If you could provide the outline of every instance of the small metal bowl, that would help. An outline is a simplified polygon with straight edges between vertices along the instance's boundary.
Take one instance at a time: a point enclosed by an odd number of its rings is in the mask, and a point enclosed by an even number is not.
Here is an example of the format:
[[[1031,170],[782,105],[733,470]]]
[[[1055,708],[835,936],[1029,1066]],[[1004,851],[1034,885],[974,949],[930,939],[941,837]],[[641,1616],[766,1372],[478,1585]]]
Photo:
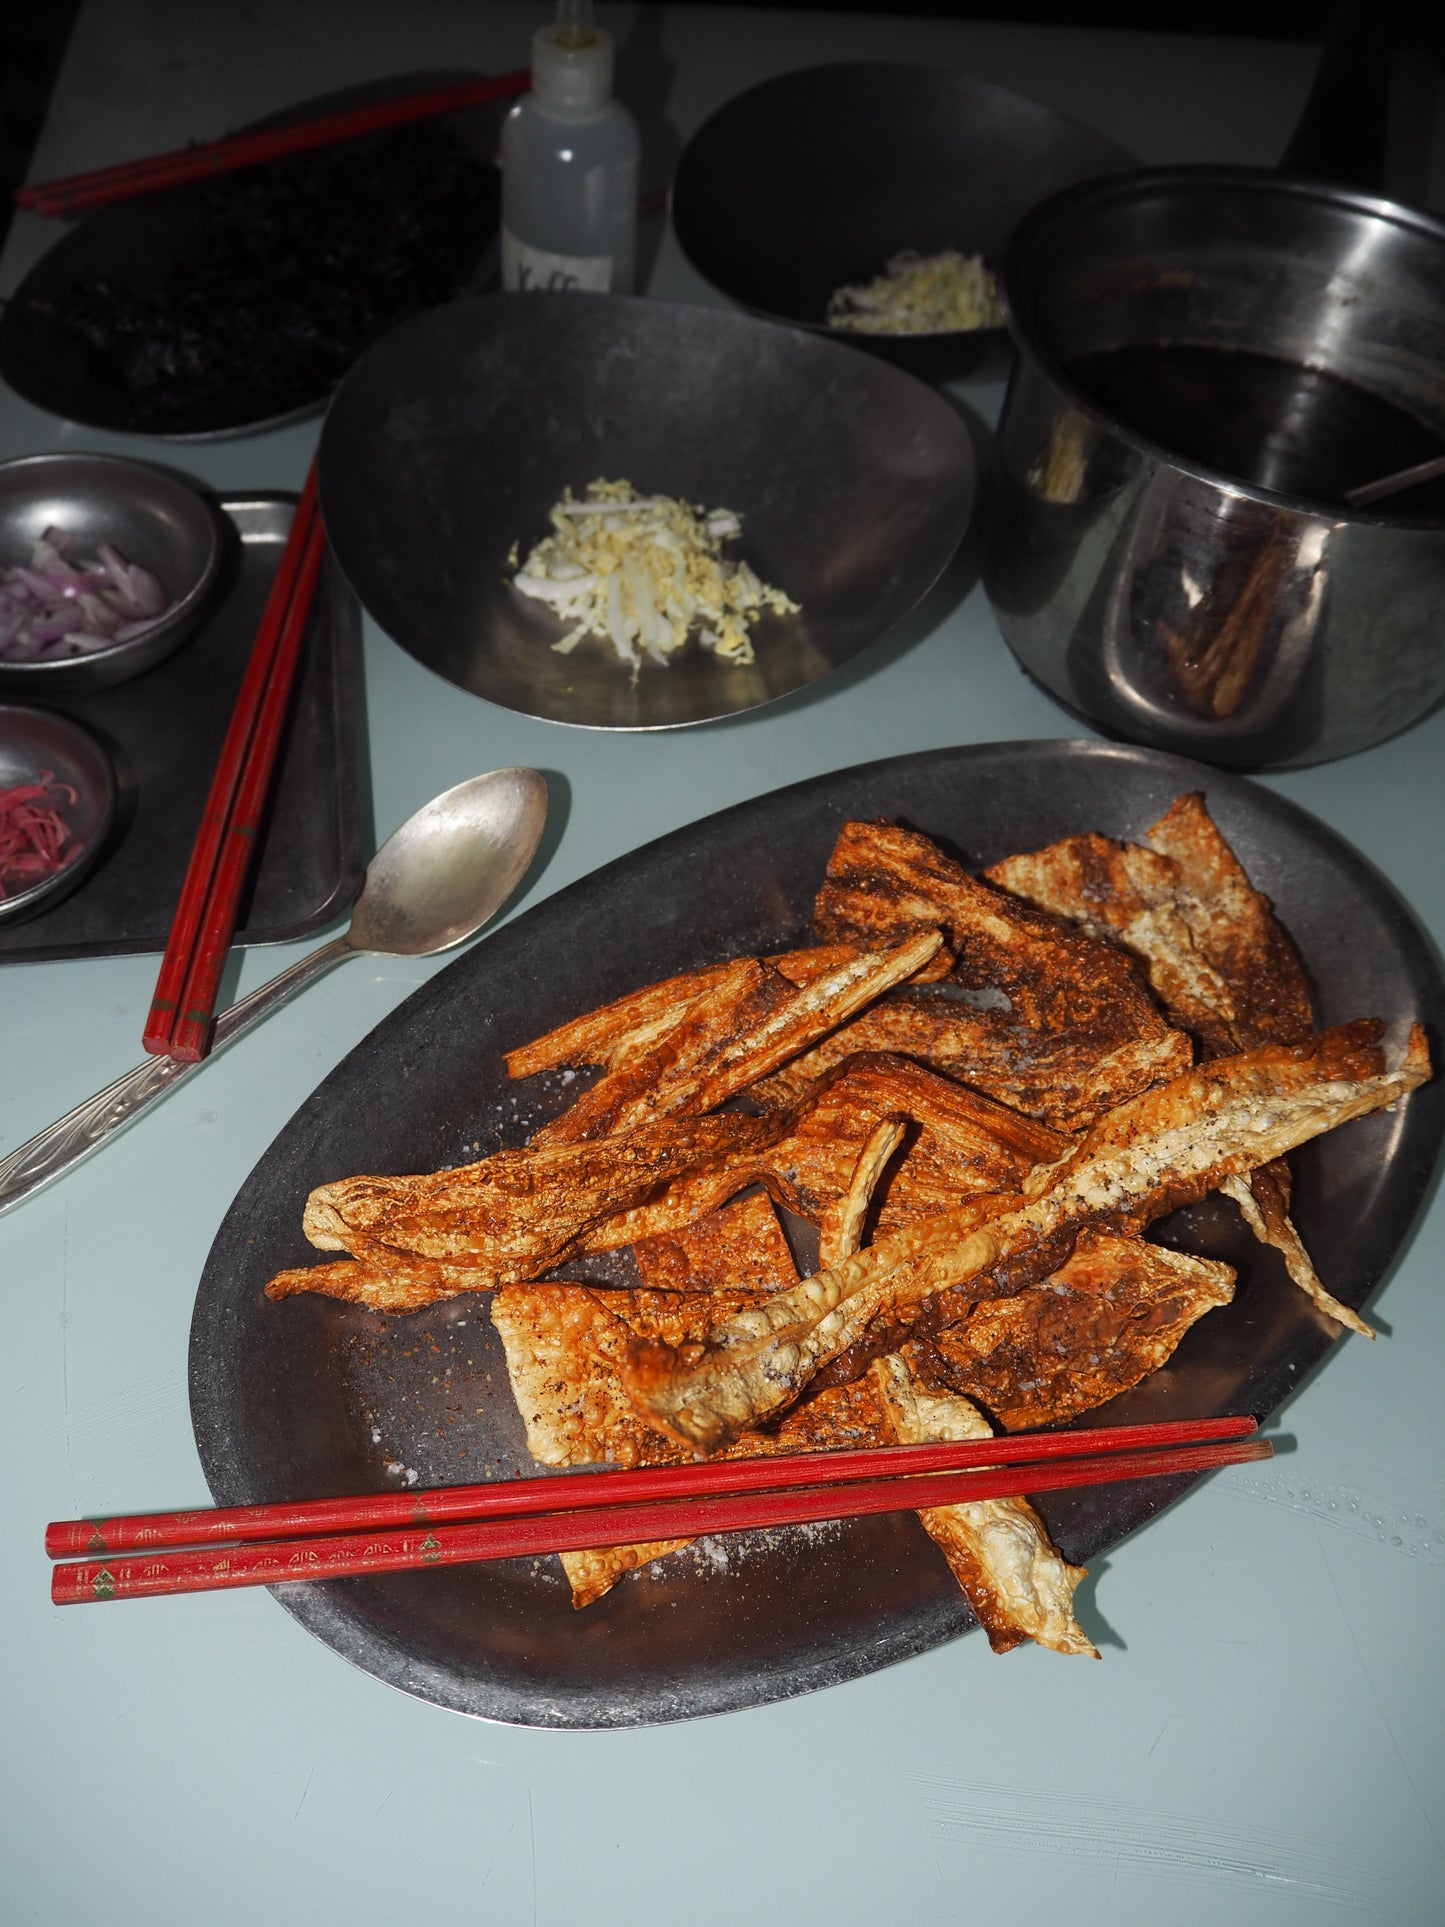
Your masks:
[[[0,920],[14,921],[49,907],[73,890],[90,870],[102,850],[114,816],[117,787],[109,759],[96,741],[77,725],[56,713],[0,704],[0,792],[49,777],[74,793],[74,801],[55,805],[69,827],[74,854],[61,868],[26,889],[0,898]]]
[[[81,656],[40,662],[0,661],[0,692],[38,697],[114,685],[139,675],[174,653],[195,629],[216,586],[224,555],[224,535],[218,516],[198,490],[170,471],[121,457],[88,453],[33,455],[0,463],[0,569],[27,563],[34,544],[50,526],[73,535],[72,555],[89,556],[99,543],[109,543],[128,561],[152,571],[177,606],[140,635]]]

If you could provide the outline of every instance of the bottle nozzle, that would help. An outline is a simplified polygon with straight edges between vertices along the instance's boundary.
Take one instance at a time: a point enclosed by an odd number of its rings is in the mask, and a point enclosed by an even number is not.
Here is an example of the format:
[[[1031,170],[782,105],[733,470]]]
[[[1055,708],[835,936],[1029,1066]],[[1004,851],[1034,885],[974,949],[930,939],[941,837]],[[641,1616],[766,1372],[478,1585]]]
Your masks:
[[[557,16],[553,32],[555,44],[570,50],[579,50],[593,44],[596,32],[594,22],[592,0],[559,0]]]
[[[534,35],[531,87],[538,102],[562,114],[590,115],[603,109],[612,95],[613,51],[611,36],[594,24],[592,0],[558,0],[557,20]]]

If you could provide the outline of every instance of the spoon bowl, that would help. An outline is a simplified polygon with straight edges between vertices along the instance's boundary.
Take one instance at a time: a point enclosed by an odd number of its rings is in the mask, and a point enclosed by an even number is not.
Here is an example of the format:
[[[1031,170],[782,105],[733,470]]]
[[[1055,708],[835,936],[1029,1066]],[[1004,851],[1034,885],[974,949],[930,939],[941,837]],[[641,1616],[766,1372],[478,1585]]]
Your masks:
[[[478,930],[510,896],[534,855],[547,815],[546,783],[535,770],[514,767],[474,777],[439,795],[416,812],[380,847],[370,864],[345,937],[350,949],[381,954],[421,956],[452,948]]]
[[[356,953],[420,957],[449,949],[476,933],[509,899],[535,855],[547,817],[547,789],[543,777],[533,769],[513,768],[486,773],[463,782],[424,805],[385,842],[371,861],[347,930],[292,965],[217,1017],[210,1048],[212,1055],[335,964]],[[150,1057],[0,1161],[0,1214],[62,1175],[205,1062]]]

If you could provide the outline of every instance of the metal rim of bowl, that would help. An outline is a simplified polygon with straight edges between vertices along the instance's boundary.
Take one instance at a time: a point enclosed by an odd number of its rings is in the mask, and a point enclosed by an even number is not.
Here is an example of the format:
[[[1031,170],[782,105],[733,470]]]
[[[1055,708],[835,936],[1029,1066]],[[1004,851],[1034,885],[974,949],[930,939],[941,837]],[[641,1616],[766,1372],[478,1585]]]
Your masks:
[[[206,522],[209,540],[206,556],[199,578],[163,617],[135,636],[80,656],[61,657],[44,661],[0,660],[0,685],[31,682],[39,695],[48,677],[91,664],[114,664],[126,651],[148,649],[194,622],[217,584],[224,557],[224,542],[221,524],[199,489],[177,473],[154,463],[106,453],[74,450],[36,453],[0,461],[0,479],[29,470],[39,474],[79,461],[112,470],[123,488],[125,477],[142,473],[190,496]]]
[[[79,885],[100,855],[113,827],[117,805],[117,782],[111,758],[91,732],[61,713],[0,701],[0,737],[5,734],[6,719],[17,716],[36,720],[73,744],[78,755],[90,761],[97,777],[100,798],[97,824],[74,860],[19,893],[0,898],[0,922],[23,917],[51,900],[58,900]]]
[[[1074,380],[1043,341],[1029,303],[1018,300],[1017,285],[1027,255],[1045,245],[1049,229],[1091,204],[1155,189],[1259,188],[1287,197],[1324,201],[1425,233],[1445,251],[1445,223],[1406,205],[1366,191],[1324,181],[1285,176],[1269,169],[1192,164],[1144,169],[1082,182],[1050,197],[1021,221],[1000,264],[998,283],[1007,329],[1017,349],[1088,419],[1149,460],[1158,461],[1233,495],[1306,515],[1319,515],[1324,507],[1339,520],[1411,528],[1438,526],[1439,518],[1388,511],[1384,506],[1323,505],[1314,498],[1268,488],[1186,456],[1124,423]]]

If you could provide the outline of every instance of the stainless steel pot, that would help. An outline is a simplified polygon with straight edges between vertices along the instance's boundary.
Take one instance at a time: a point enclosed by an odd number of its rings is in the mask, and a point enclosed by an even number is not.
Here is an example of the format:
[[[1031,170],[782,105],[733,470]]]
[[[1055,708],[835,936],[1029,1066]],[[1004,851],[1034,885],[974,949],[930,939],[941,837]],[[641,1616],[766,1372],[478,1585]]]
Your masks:
[[[1005,637],[1027,671],[1062,703],[1110,733],[1227,766],[1282,767],[1334,759],[1393,735],[1445,696],[1445,496],[1403,495],[1367,509],[1344,506],[1344,490],[1445,447],[1445,223],[1362,192],[1253,170],[1193,167],[1145,170],[1070,188],[1039,207],[1019,228],[1003,266],[1003,290],[1017,356],[997,434],[990,484],[984,580]]]

